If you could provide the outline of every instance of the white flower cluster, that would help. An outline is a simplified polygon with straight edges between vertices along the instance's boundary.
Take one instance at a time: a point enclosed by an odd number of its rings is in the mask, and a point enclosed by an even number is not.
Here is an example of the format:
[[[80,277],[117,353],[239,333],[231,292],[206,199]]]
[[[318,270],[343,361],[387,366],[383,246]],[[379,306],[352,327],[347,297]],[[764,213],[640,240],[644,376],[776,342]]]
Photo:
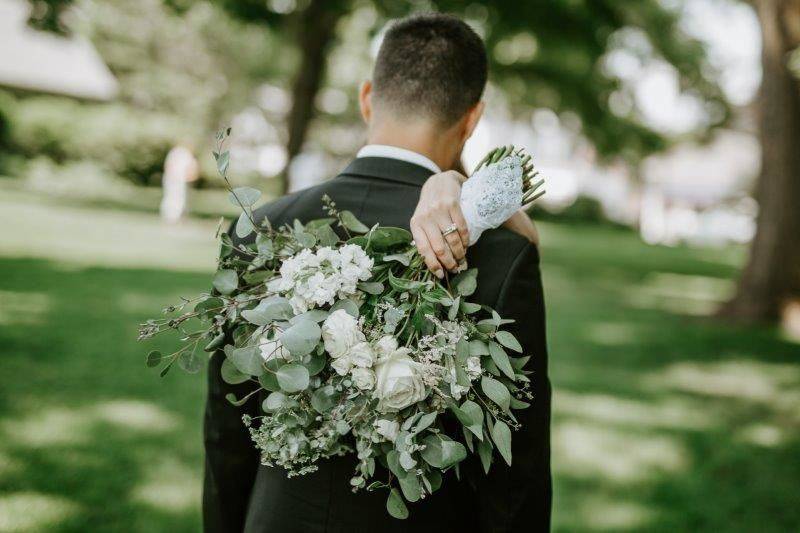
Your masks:
[[[371,368],[374,362],[374,353],[364,334],[359,327],[357,320],[344,310],[340,309],[331,314],[324,322],[322,328],[322,337],[325,349],[331,357],[331,366],[341,377],[350,373],[356,387],[363,390],[372,390],[375,385],[375,374]]]
[[[325,349],[331,357],[331,367],[341,376],[350,374],[356,387],[363,390],[373,390],[374,397],[379,400],[379,409],[384,412],[398,411],[423,399],[429,394],[423,379],[423,365],[412,359],[410,349],[401,346],[393,335],[384,335],[372,346],[367,340],[356,319],[341,309],[331,314],[323,323],[322,334]]]
[[[284,260],[280,268],[280,276],[272,279],[267,284],[268,290],[276,294],[287,295],[295,313],[300,314],[312,308],[333,304],[337,298],[342,299],[350,297],[357,293],[357,284],[370,278],[374,260],[368,256],[361,247],[353,244],[345,244],[339,248],[323,247],[314,252],[305,248],[294,256]]]

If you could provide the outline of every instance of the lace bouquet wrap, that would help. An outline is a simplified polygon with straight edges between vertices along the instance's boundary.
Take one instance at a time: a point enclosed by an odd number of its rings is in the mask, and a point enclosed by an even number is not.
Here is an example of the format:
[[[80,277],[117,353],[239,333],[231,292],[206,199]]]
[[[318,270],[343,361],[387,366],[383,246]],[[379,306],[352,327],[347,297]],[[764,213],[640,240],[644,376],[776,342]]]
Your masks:
[[[538,174],[534,169],[530,156],[521,149],[516,150],[512,145],[493,149],[478,165],[472,175],[463,185],[460,202],[461,209],[467,222],[470,238],[470,245],[474,245],[484,231],[500,226],[525,204],[529,203],[541,196],[546,191],[536,192],[543,185],[544,180],[534,181]]]
[[[165,316],[141,324],[139,339],[148,339],[162,332],[178,333],[181,343],[173,352],[150,351],[145,362],[165,375],[174,364],[191,373],[201,370],[204,356],[222,358],[219,379],[248,391],[241,398],[229,393],[227,400],[238,407],[246,404],[259,415],[242,416],[263,464],[282,469],[289,476],[313,473],[321,462],[334,455],[350,454],[353,464],[353,477],[336,481],[355,490],[386,490],[386,511],[399,520],[409,516],[407,504],[435,495],[447,472],[471,455],[477,456],[486,472],[499,460],[512,465],[511,432],[521,426],[513,411],[527,408],[533,398],[527,365],[530,356],[506,326],[513,321],[470,299],[477,289],[477,269],[470,269],[442,282],[427,269],[407,229],[362,224],[351,211],[339,209],[331,198],[321,197],[325,217],[276,227],[252,215],[261,191],[247,187],[230,188],[230,199],[242,211],[231,232],[222,234],[218,269],[208,291],[164,309]],[[530,157],[510,146],[492,151],[465,185],[462,202],[474,241],[484,229],[499,225],[525,203],[538,197]],[[228,133],[222,133],[214,156],[225,183],[230,153],[221,149]]]

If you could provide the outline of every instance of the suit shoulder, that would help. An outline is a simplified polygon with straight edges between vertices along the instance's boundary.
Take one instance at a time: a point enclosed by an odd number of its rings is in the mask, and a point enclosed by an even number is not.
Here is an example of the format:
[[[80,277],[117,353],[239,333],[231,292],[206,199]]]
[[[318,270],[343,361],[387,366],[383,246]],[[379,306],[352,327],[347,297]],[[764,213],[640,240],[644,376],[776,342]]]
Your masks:
[[[525,256],[532,256],[538,263],[538,248],[524,237],[510,230],[502,227],[485,232],[470,250],[477,256],[484,257],[491,260],[499,268],[506,268],[519,258]]]

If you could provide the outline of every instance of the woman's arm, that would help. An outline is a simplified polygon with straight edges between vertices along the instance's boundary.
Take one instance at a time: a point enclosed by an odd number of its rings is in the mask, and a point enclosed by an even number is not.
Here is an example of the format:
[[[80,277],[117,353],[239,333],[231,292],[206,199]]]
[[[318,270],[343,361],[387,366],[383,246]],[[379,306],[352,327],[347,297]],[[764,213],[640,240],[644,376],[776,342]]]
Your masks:
[[[416,246],[431,271],[442,279],[445,270],[454,271],[464,266],[464,259],[469,240],[467,226],[459,205],[461,187],[467,178],[461,173],[453,170],[436,173],[428,179],[422,188],[418,204],[410,223]],[[521,235],[534,244],[539,245],[539,235],[534,223],[524,211],[520,208],[503,226]],[[443,235],[451,225],[455,225],[456,231]]]

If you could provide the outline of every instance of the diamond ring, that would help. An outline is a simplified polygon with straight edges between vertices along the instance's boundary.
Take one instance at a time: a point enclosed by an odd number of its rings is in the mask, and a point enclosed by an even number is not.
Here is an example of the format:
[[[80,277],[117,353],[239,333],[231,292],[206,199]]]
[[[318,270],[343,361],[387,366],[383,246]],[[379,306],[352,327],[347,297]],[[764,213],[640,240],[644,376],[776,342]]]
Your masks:
[[[446,236],[457,231],[457,229],[458,229],[456,224],[452,224],[442,230],[442,236]]]

